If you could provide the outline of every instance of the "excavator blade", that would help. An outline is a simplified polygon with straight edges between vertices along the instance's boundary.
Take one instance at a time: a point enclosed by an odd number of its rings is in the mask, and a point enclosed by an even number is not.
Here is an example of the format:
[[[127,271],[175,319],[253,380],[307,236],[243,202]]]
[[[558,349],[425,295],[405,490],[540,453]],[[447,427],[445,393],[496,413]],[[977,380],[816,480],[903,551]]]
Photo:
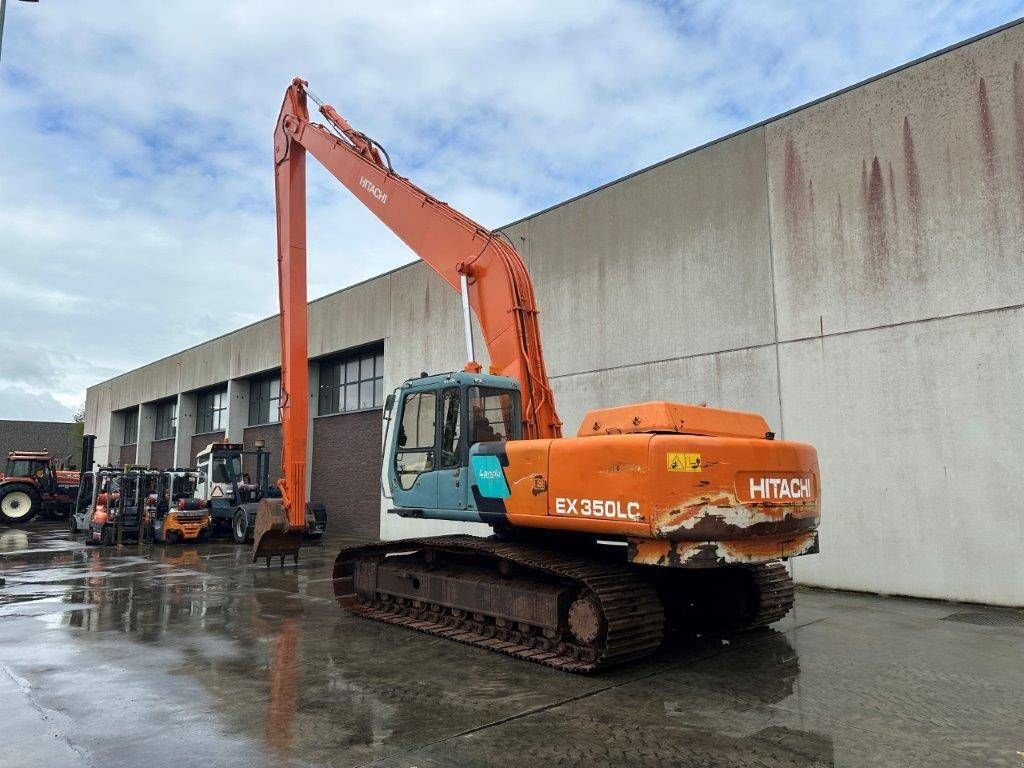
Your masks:
[[[252,562],[256,562],[260,558],[264,558],[269,567],[271,557],[279,556],[283,565],[285,555],[290,555],[296,563],[303,538],[304,529],[290,526],[282,498],[264,498],[259,505],[254,530]]]

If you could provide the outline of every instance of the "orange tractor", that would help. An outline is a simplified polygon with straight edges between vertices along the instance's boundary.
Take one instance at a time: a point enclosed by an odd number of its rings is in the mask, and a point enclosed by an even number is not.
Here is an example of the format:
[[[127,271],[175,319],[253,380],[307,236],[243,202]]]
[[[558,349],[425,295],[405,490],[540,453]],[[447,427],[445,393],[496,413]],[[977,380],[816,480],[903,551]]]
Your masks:
[[[26,523],[39,514],[52,518],[61,519],[67,517],[74,503],[80,478],[80,471],[62,469],[57,460],[47,451],[13,451],[8,454],[4,472],[0,474],[0,521],[15,524]]]
[[[384,460],[392,514],[426,520],[481,522],[491,525],[494,537],[436,536],[345,548],[337,557],[333,584],[339,604],[358,615],[415,629],[570,671],[585,672],[647,656],[661,644],[667,626],[685,630],[737,631],[764,626],[787,614],[795,590],[782,560],[817,551],[820,489],[816,451],[808,444],[778,440],[760,415],[666,402],[651,402],[591,410],[574,437],[563,437],[543,357],[534,292],[525,264],[506,238],[479,225],[395,173],[383,148],[310,93],[305,82],[296,78],[286,92],[275,135],[282,382],[283,460],[282,499],[264,499],[257,516],[253,558],[297,555],[305,525],[308,406],[305,205],[305,154],[312,155],[462,297],[468,362],[463,370],[407,380],[387,398]],[[474,360],[472,314],[477,318],[490,358],[487,372]],[[306,97],[316,102],[327,125],[310,122]]]

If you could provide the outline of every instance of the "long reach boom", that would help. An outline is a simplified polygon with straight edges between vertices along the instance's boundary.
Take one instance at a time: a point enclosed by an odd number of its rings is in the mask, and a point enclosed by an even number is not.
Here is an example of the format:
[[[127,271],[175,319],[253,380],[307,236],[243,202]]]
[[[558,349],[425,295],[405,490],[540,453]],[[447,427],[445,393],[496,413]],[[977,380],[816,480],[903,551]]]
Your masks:
[[[281,344],[282,430],[283,480],[279,481],[288,528],[297,531],[304,525],[306,461],[308,440],[308,376],[305,158],[308,150],[318,161],[456,291],[466,290],[466,300],[477,317],[490,360],[490,372],[517,379],[522,391],[523,438],[561,438],[561,428],[544,362],[533,286],[521,257],[503,235],[492,232],[395,173],[383,148],[362,132],[355,130],[332,106],[316,99],[303,79],[295,78],[285,94],[274,136]],[[269,537],[260,548],[261,534],[269,523],[257,521],[255,557],[281,553]],[[307,96],[315,102],[328,125],[310,122]],[[287,554],[297,552],[297,542],[283,545]],[[480,371],[480,364],[470,359],[466,370]],[[285,526],[279,509],[276,529]]]

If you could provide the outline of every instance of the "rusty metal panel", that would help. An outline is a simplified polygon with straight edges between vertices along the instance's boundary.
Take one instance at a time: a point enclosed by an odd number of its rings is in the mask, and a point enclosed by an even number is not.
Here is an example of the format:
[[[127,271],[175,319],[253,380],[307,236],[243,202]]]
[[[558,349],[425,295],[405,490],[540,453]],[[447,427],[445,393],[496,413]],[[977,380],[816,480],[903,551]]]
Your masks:
[[[629,561],[638,564],[690,568],[717,567],[727,565],[747,565],[767,563],[773,561],[818,552],[818,534],[816,530],[801,533],[718,541],[698,541],[629,539],[627,549]]]

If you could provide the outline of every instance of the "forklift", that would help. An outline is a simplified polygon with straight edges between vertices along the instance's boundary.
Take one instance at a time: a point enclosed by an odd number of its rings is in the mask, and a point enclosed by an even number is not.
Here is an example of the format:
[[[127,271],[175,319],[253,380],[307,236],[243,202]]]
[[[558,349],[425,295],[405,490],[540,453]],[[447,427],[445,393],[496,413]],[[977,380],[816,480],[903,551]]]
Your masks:
[[[155,502],[146,505],[143,517],[143,525],[140,543],[165,543],[172,544],[186,542],[204,543],[208,538],[211,528],[211,516],[205,500],[194,496],[200,473],[186,468],[175,468],[160,472]]]
[[[118,493],[118,479],[122,471],[112,466],[104,466],[93,470],[89,470],[82,473],[75,501],[69,516],[69,530],[72,535],[88,531],[94,510],[99,506],[105,511],[109,500]],[[91,537],[86,536],[86,543],[91,543]]]
[[[138,541],[140,537],[142,518],[147,505],[155,505],[161,472],[133,465],[116,475],[117,493],[106,494],[106,505],[101,505],[99,496],[87,529],[86,542],[120,547],[128,539]]]

